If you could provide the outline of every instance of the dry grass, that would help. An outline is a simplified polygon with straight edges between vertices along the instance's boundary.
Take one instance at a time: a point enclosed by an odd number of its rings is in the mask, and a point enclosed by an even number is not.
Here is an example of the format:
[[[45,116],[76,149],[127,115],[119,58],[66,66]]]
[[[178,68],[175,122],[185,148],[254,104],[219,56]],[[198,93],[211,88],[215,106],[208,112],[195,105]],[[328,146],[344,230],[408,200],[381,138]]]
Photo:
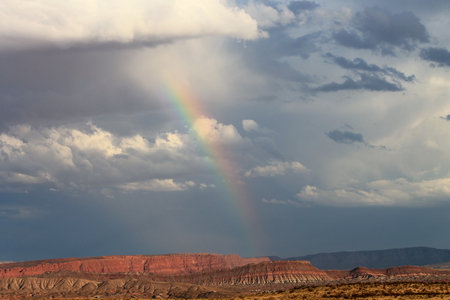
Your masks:
[[[382,300],[393,299],[397,300],[420,299],[440,300],[445,299],[450,299],[450,283],[445,283],[439,282],[435,283],[425,282],[398,282],[394,283],[369,283],[347,284],[324,286],[303,286],[287,291],[258,294],[228,298],[217,298],[208,300],[320,300],[341,300],[354,299],[377,300]],[[108,298],[111,299],[120,299],[120,297]]]
[[[395,299],[399,300],[404,299],[450,299],[450,283],[444,283],[404,282],[400,283],[366,283],[328,286],[306,287],[301,287],[288,291],[276,293],[269,295],[248,296],[245,300],[310,300],[327,299],[331,300],[338,299],[365,299],[369,300],[382,299]]]

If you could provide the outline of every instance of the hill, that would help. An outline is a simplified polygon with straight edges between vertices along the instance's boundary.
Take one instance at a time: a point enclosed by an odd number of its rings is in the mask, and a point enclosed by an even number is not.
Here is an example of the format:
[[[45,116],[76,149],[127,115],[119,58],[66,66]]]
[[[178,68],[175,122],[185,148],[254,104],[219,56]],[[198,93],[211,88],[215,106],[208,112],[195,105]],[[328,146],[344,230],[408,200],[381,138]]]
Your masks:
[[[0,265],[0,295],[0,299],[47,298],[208,298],[233,297],[259,293],[269,293],[301,286],[321,286],[365,282],[370,283],[381,282],[385,283],[404,281],[439,282],[450,282],[450,271],[414,266],[406,266],[382,269],[372,269],[361,267],[346,271],[334,270],[320,270],[307,261],[269,261],[268,257],[258,258],[242,258],[236,255],[203,254],[175,254],[165,255],[111,256],[84,258],[70,258],[13,263]]]
[[[295,257],[285,258],[281,260],[305,260],[310,261],[312,265],[320,269],[328,270],[332,269],[341,270],[349,270],[357,267],[376,268],[385,268],[408,265],[422,266],[450,262],[450,250],[425,247],[413,247],[411,248],[392,249],[384,250],[364,251],[346,252],[324,253]]]
[[[156,255],[135,255],[107,256],[80,258],[69,258],[53,259],[32,261],[0,264],[0,278],[22,277],[29,276],[37,276],[46,273],[64,271],[78,271],[88,273],[125,273],[160,274],[168,275],[175,274],[189,274],[219,269],[230,268],[270,260],[266,257],[256,258],[243,258],[237,255],[224,255],[204,253],[198,253],[196,254],[178,254]]]

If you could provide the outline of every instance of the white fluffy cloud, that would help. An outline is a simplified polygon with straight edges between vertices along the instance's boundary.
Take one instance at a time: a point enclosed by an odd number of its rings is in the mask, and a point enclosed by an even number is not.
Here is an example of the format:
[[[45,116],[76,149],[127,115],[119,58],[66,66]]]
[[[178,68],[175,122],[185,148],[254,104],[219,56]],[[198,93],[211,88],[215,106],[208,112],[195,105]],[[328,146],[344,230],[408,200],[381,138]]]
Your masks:
[[[247,145],[247,146],[251,145],[251,141],[248,139],[242,137],[237,130],[233,125],[227,125],[220,123],[214,118],[201,117],[194,122],[192,129],[201,139],[209,143],[216,143],[239,146]]]
[[[257,22],[241,9],[232,6],[224,0],[131,0],[127,1],[113,0],[90,0],[70,1],[42,0],[34,1],[28,0],[20,1],[6,0],[0,2],[0,17],[2,21],[0,28],[0,39],[2,48],[19,49],[53,45],[66,48],[82,44],[123,43],[159,43],[182,38],[190,38],[219,35],[251,40],[259,38],[261,34],[257,27]]]
[[[350,205],[353,206],[365,206],[369,205],[376,206],[421,206],[443,201],[448,201],[450,194],[450,178],[447,178],[414,182],[409,181],[403,178],[393,180],[379,180],[370,182],[365,185],[366,190],[352,188],[350,187],[325,190],[309,185],[305,186],[296,196],[302,203],[309,204],[344,206]]]
[[[294,162],[288,163],[290,162],[276,161],[271,161],[268,165],[264,166],[258,166],[246,172],[245,175],[247,177],[271,177],[279,175],[284,175],[287,171],[298,172],[304,172],[308,170],[308,169],[298,162]]]
[[[201,161],[197,154],[188,150],[189,136],[173,132],[159,134],[152,142],[140,135],[125,137],[120,137],[93,125],[89,123],[84,130],[66,127],[36,129],[25,125],[11,127],[9,132],[0,135],[0,184],[17,183],[26,185],[47,183],[55,185],[59,188],[81,188],[96,184],[111,185],[121,184],[125,182],[133,182],[120,187],[129,190],[139,189],[156,190],[174,190],[187,187],[191,183],[177,184],[167,178],[183,173]],[[133,183],[140,180],[145,183]],[[150,181],[156,179],[161,181]]]
[[[191,187],[195,186],[195,182],[189,181],[182,183],[178,183],[173,181],[173,179],[162,179],[164,180],[156,179],[142,182],[135,182],[123,184],[118,186],[120,188],[129,191],[143,190],[144,191],[183,191]]]
[[[242,124],[243,128],[246,132],[250,132],[253,131],[266,134],[271,133],[271,130],[259,126],[259,124],[255,121],[250,119],[246,119],[242,121]]]
[[[281,25],[285,26],[286,25],[294,21],[296,18],[295,14],[291,11],[284,5],[279,4],[277,8],[263,4],[251,1],[246,8],[246,10],[253,18],[257,20],[260,27],[265,28],[269,28]]]
[[[7,132],[0,134],[0,185],[6,186],[10,184],[25,185],[47,184],[49,188],[68,189],[84,189],[97,188],[110,197],[114,187],[128,191],[181,191],[197,185],[189,176],[195,176],[207,170],[205,159],[228,159],[227,163],[232,163],[230,155],[235,155],[232,151],[236,150],[240,153],[247,153],[246,159],[251,157],[252,143],[250,139],[242,137],[234,126],[223,124],[212,118],[201,117],[195,121],[190,130],[191,135],[180,133],[176,131],[159,133],[155,138],[149,139],[140,134],[129,136],[119,136],[90,123],[78,127],[64,126],[49,128],[41,127],[35,128],[28,125],[11,126]],[[288,170],[301,171],[306,170],[299,162],[271,162],[269,166],[256,168],[248,172],[250,176],[273,176],[282,174]],[[194,144],[200,142],[213,152],[201,153]],[[200,190],[215,186],[210,183],[199,183]],[[224,156],[220,153],[225,151],[230,153]],[[183,178],[176,181],[172,178]]]

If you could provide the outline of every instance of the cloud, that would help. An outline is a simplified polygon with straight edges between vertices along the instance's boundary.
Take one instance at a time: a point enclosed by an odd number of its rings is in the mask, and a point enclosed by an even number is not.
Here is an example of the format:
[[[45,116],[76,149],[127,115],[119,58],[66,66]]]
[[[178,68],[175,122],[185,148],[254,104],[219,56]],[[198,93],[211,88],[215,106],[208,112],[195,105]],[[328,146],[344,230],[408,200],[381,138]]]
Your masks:
[[[123,189],[127,191],[139,191],[137,190],[146,191],[183,191],[191,187],[195,186],[195,182],[189,181],[182,183],[177,183],[172,180],[174,179],[154,179],[149,181],[139,182],[134,182],[123,184],[117,186],[118,188]]]
[[[242,121],[243,129],[248,132],[251,131],[257,131],[259,129],[259,125],[253,120],[244,120]]]
[[[325,133],[329,138],[338,143],[350,144],[355,142],[360,143],[365,143],[364,139],[362,134],[358,133],[355,133],[347,131],[342,131],[337,129],[330,132]]]
[[[337,129],[329,132],[324,133],[329,137],[329,138],[338,143],[347,144],[360,143],[369,148],[376,148],[380,150],[392,151],[391,150],[391,149],[383,145],[372,145],[364,140],[363,135],[359,133],[355,133],[348,131],[342,131]]]
[[[308,169],[298,162],[293,162],[271,161],[268,165],[264,166],[258,166],[246,172],[245,175],[247,177],[272,177],[286,174],[287,171],[291,171],[296,173],[299,172],[304,172],[308,170]]]
[[[392,13],[386,9],[374,6],[366,8],[362,12],[357,12],[351,22],[352,29],[342,29],[334,33],[333,37],[340,45],[351,48],[360,49],[369,49],[380,53],[384,55],[396,55],[395,48],[399,48],[406,51],[411,51],[415,49],[417,44],[429,42],[430,37],[425,27],[414,13],[407,11],[399,13]]]
[[[386,66],[382,68],[374,64],[368,64],[364,59],[360,58],[356,58],[352,61],[347,59],[342,56],[338,57],[328,52],[325,55],[325,57],[331,59],[332,62],[345,69],[355,71],[365,71],[374,73],[378,73],[390,76],[396,79],[402,80],[404,81],[411,82],[415,80],[415,76],[413,75],[407,76],[403,73],[394,68]]]
[[[286,205],[284,204],[300,205],[298,204],[300,203],[289,200],[282,200],[274,199],[274,198],[269,200],[264,198],[263,197],[262,202],[272,204],[279,204]]]
[[[390,91],[392,92],[405,90],[404,89],[399,81],[412,82],[416,81],[414,75],[407,76],[395,68],[386,66],[380,67],[375,64],[368,64],[363,58],[355,58],[354,60],[350,60],[341,56],[336,56],[328,52],[324,56],[328,61],[337,65],[344,69],[352,71],[352,76],[347,75],[342,77],[346,79],[343,83],[332,82],[310,89],[314,92],[334,92],[344,90],[359,90],[382,91]]]
[[[357,205],[389,205],[393,204],[392,201],[387,198],[372,191],[354,190],[339,189],[329,190],[322,190],[310,185],[304,187],[300,192],[295,195],[302,203],[312,205],[325,205],[338,206],[342,205],[346,206]]]
[[[112,198],[114,188],[130,191],[140,190],[147,191],[181,191],[193,186],[194,182],[191,178],[205,173],[205,159],[226,159],[228,164],[240,161],[245,164],[235,169],[248,168],[255,160],[255,147],[250,139],[242,137],[234,126],[220,123],[213,118],[202,117],[197,119],[189,130],[191,134],[182,134],[177,131],[160,133],[151,139],[140,134],[121,136],[89,123],[77,127],[65,126],[48,128],[42,127],[35,128],[28,125],[11,126],[7,132],[0,134],[0,186],[16,185],[25,187],[45,186],[49,189],[66,190],[99,190],[99,193]],[[258,176],[265,176],[273,172],[283,173],[289,170],[296,172],[306,169],[299,163],[272,162],[269,167],[257,168],[249,173]],[[197,137],[214,151],[228,151],[227,155],[222,157],[208,157],[217,153],[199,154]],[[214,187],[211,183],[206,183],[199,188]],[[181,177],[187,178],[182,181],[174,179]]]
[[[306,10],[313,10],[321,6],[319,5],[321,4],[316,3],[313,1],[291,1],[288,6],[288,7],[294,14],[298,14]]]
[[[84,128],[72,128],[65,126],[53,128],[34,128],[24,125],[12,126],[9,131],[0,135],[0,184],[5,185],[13,183],[24,185],[46,184],[61,189],[87,189],[98,186],[114,186],[137,181],[142,182],[155,179],[164,179],[185,174],[201,165],[201,158],[194,152],[190,152],[190,141],[188,136],[175,132],[161,133],[152,142],[140,135],[120,137],[91,124],[87,124]],[[161,182],[150,182],[148,186],[155,188],[162,186]],[[127,189],[138,189],[141,185],[132,184],[126,185]]]
[[[275,52],[280,56],[299,56],[304,59],[308,59],[311,54],[320,51],[321,48],[318,45],[319,40],[323,32],[315,32],[313,33],[307,34],[294,39],[286,36],[285,37],[281,34],[275,38],[275,37],[270,41],[273,43]]]
[[[152,1],[132,0],[125,2],[118,0],[105,1],[97,0],[82,0],[75,2],[47,1],[28,1],[19,3],[11,0],[5,0],[0,3],[0,16],[4,22],[0,29],[1,49],[26,49],[38,47],[56,47],[64,49],[75,47],[87,47],[105,44],[118,44],[153,45],[181,39],[209,36],[228,36],[241,39],[251,40],[259,38],[262,34],[257,27],[257,22],[241,9],[228,6],[225,1],[215,0],[158,0]]]
[[[256,121],[248,119],[244,120],[242,122],[243,129],[247,132],[255,131],[256,132],[266,134],[273,132],[271,130],[263,127],[260,127]]]
[[[210,184],[208,185],[204,183],[202,183],[199,185],[199,189],[204,190],[202,189],[211,188],[215,188],[215,185],[214,184]]]
[[[445,48],[431,47],[421,49],[420,56],[423,60],[434,62],[437,63],[439,67],[450,67],[450,51],[449,51]]]
[[[250,15],[258,22],[258,27],[266,29],[277,27],[282,27],[297,23],[304,23],[310,16],[310,12],[321,5],[311,1],[292,1],[287,5],[280,3],[259,3],[255,1],[249,1],[248,5],[245,7],[245,11]]]
[[[421,206],[448,201],[450,194],[450,178],[446,178],[413,182],[407,180],[402,178],[394,180],[380,180],[369,182],[365,184],[365,189],[356,189],[351,187],[335,189],[325,190],[309,185],[306,186],[295,196],[303,203],[314,205],[359,206]]]
[[[440,117],[443,119],[447,121],[450,121],[450,114],[449,114],[445,117]]]
[[[387,81],[386,79],[376,74],[354,73],[360,78],[356,79],[356,80],[348,76],[342,76],[346,80],[344,82],[340,83],[333,82],[316,87],[311,89],[312,92],[334,92],[346,90],[358,90],[381,91],[386,91],[393,92],[405,90],[404,89],[401,84]]]
[[[241,136],[237,130],[233,125],[225,125],[218,122],[215,118],[200,117],[193,123],[192,130],[203,140],[214,143],[231,146],[247,147],[251,147],[251,141],[248,139]]]
[[[269,28],[277,26],[284,26],[294,21],[295,19],[295,14],[284,5],[278,5],[278,7],[269,6],[264,4],[258,3],[251,1],[245,9],[248,14],[258,22],[258,26],[262,28]]]

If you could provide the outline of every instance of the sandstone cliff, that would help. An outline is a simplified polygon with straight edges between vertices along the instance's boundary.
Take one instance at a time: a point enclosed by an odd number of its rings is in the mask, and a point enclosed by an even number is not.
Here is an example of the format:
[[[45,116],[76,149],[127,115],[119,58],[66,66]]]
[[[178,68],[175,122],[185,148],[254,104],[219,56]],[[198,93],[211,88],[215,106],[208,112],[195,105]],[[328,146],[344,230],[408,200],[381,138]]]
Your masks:
[[[365,279],[386,280],[395,279],[393,280],[411,279],[411,280],[424,278],[430,278],[449,277],[450,273],[448,272],[431,269],[431,268],[415,266],[402,266],[400,267],[395,267],[383,269],[371,269],[363,267],[359,267],[352,270],[348,272],[344,279],[355,279],[359,281]]]
[[[75,271],[93,273],[125,273],[129,272],[136,273],[164,274],[168,275],[173,274],[189,274],[219,269],[230,268],[241,266],[251,263],[256,263],[270,260],[266,257],[256,258],[243,258],[237,255],[230,255],[208,254],[179,254],[157,255],[115,256],[108,256],[85,258],[72,258],[45,260],[16,263],[0,264],[0,278],[35,276],[49,272],[68,271]]]
[[[210,286],[214,286],[219,285],[223,286],[232,285],[267,285],[288,284],[311,283],[328,282],[333,279],[327,275],[326,271],[320,270],[312,266],[310,262],[304,261],[274,261],[270,262],[263,262],[256,264],[251,264],[239,267],[195,274],[188,276],[178,276],[179,280],[196,284]]]

